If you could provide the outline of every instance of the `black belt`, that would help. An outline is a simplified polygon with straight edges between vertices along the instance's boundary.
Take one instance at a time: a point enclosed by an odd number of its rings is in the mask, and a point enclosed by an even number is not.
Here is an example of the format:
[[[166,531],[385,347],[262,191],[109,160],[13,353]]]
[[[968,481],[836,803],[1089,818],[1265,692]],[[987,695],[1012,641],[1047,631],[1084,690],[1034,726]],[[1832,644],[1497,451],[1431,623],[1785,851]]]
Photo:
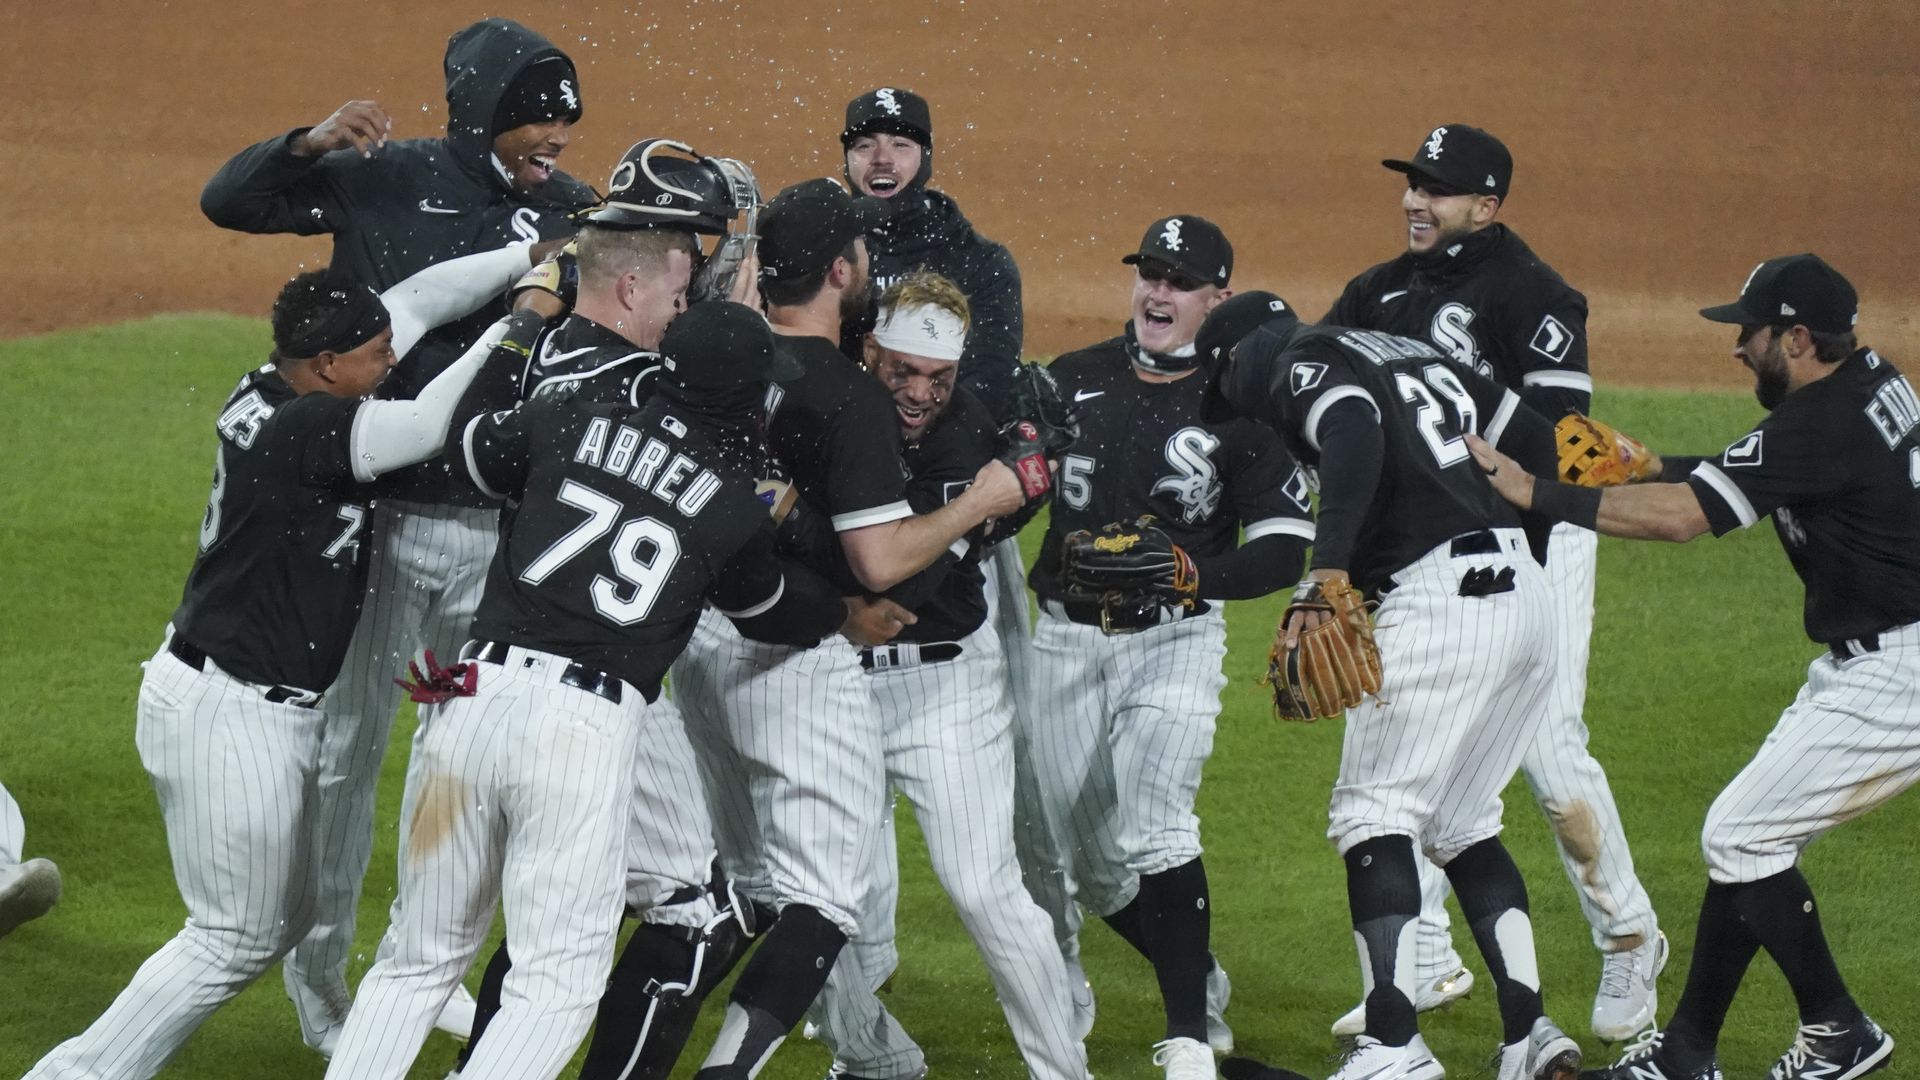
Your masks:
[[[1196,601],[1191,609],[1165,607],[1153,602],[1145,602],[1137,606],[1108,608],[1096,602],[1075,602],[1051,600],[1042,602],[1053,606],[1057,614],[1074,623],[1098,627],[1108,634],[1134,632],[1161,625],[1169,624],[1212,610],[1205,600]]]
[[[1858,638],[1829,642],[1827,646],[1836,660],[1842,662],[1880,651],[1881,647],[1879,634],[1870,634]]]
[[[623,680],[605,672],[588,668],[578,662],[568,662],[557,680],[564,685],[591,693],[615,704],[621,703],[623,695]],[[490,641],[470,641],[462,651],[462,658],[504,666],[507,662],[511,646],[505,643]],[[525,666],[532,666],[535,659],[528,657]]]
[[[1480,568],[1469,572],[1462,582],[1460,596],[1484,596],[1513,590],[1513,572],[1509,568],[1496,573],[1487,568]],[[1503,551],[1500,537],[1491,530],[1481,530],[1455,536],[1449,543],[1449,557],[1464,557],[1499,554]],[[1384,597],[1400,584],[1390,576],[1381,581],[1373,594],[1377,597]]]
[[[860,661],[863,668],[869,670],[883,670],[951,660],[960,656],[964,649],[957,642],[933,642],[929,643],[903,643],[861,648]]]
[[[1450,541],[1450,556],[1455,557],[1496,554],[1500,553],[1502,549],[1499,537],[1490,530],[1482,530],[1457,536]]]
[[[290,704],[300,708],[313,709],[319,706],[323,697],[321,693],[283,685],[272,685],[263,687],[263,695],[268,702],[279,704]],[[204,673],[209,659],[208,654],[189,643],[176,632],[167,645],[169,653],[190,668]]]

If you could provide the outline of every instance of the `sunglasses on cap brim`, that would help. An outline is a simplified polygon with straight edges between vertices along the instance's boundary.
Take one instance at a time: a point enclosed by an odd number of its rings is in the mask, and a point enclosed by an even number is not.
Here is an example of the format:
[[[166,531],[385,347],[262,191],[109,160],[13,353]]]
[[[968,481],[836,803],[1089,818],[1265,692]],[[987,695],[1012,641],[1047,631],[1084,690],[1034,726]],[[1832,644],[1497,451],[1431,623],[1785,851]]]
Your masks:
[[[1151,283],[1164,282],[1177,291],[1190,292],[1204,287],[1211,283],[1183,271],[1160,262],[1143,258],[1135,265],[1139,276],[1144,281]]]

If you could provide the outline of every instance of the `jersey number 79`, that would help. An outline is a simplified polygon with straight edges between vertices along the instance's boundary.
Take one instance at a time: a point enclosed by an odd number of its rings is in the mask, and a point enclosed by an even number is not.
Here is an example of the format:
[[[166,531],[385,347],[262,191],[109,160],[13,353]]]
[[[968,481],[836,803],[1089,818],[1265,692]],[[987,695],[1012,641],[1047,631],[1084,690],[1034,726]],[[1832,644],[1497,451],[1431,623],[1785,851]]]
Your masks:
[[[596,611],[613,623],[624,627],[643,620],[654,606],[681,552],[679,538],[672,528],[652,517],[641,517],[622,524],[607,550],[619,582],[603,574],[596,574],[588,589]],[[624,506],[618,501],[572,479],[565,480],[556,496],[560,503],[587,512],[587,519],[564,535],[530,563],[521,575],[522,582],[538,586],[557,570],[615,528]],[[631,589],[626,596],[621,594],[622,582]],[[651,548],[650,554],[642,556],[643,548]]]

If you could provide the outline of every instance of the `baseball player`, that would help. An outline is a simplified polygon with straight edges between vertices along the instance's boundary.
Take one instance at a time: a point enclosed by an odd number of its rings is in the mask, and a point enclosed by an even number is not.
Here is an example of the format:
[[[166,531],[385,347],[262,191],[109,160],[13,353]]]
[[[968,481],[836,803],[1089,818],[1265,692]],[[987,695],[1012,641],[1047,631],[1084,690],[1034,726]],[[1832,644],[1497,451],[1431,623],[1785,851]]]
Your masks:
[[[1002,534],[1018,532],[1019,524],[1012,517],[962,539],[934,565],[945,573],[920,576],[918,596],[892,595],[918,617],[888,644],[862,649],[860,658],[881,723],[887,781],[911,802],[919,817],[934,869],[980,951],[1030,1076],[1052,1080],[1087,1080],[1087,1055],[1075,1028],[1071,987],[1047,916],[1024,891],[1013,849],[1012,725],[1001,643],[990,624],[980,560]],[[919,513],[935,510],[967,489],[979,467],[997,457],[1000,442],[986,408],[956,380],[969,330],[969,304],[954,282],[926,270],[898,279],[880,298],[878,320],[866,347],[867,367],[891,395],[909,478],[908,501]],[[814,1009],[841,1076],[898,1080],[924,1073],[925,1057],[874,994],[893,969],[891,918],[897,902],[898,870],[890,851],[879,851],[857,941],[844,951]]]
[[[1796,998],[1801,1023],[1796,1039],[1771,1071],[1772,1080],[1850,1080],[1888,1067],[1895,1043],[1850,996],[1826,940],[1812,889],[1797,865],[1803,848],[1829,830],[1885,803],[1920,780],[1920,558],[1920,396],[1891,362],[1856,342],[1857,296],[1847,280],[1814,254],[1769,259],[1754,269],[1735,302],[1701,310],[1706,319],[1739,327],[1733,355],[1752,372],[1766,419],[1715,457],[1665,457],[1659,482],[1588,493],[1534,478],[1506,456],[1477,445],[1473,451],[1499,491],[1516,504],[1611,536],[1684,542],[1708,531],[1719,537],[1770,516],[1790,562],[1805,585],[1804,629],[1827,649],[1809,665],[1806,683],[1753,758],[1715,800],[1701,842],[1709,874],[1685,989],[1664,1030],[1648,1035],[1613,1066],[1582,1075],[1601,1080],[1719,1080],[1714,1046],[1751,959],[1763,948],[1780,968]]]
[[[555,167],[582,112],[580,82],[569,57],[540,34],[506,19],[489,17],[453,34],[445,52],[447,123],[444,137],[388,141],[393,118],[376,101],[349,101],[319,125],[267,139],[237,154],[212,177],[202,194],[202,209],[216,225],[250,232],[333,235],[332,269],[383,289],[431,264],[508,243],[529,243],[573,233],[568,214],[597,201],[590,188]],[[371,852],[376,780],[400,697],[391,681],[426,645],[447,656],[465,639],[497,533],[495,509],[452,474],[450,458],[390,476],[372,513],[369,595],[338,687],[331,688],[324,732],[316,845],[324,854],[314,930],[287,960],[283,974],[308,1044],[327,1053],[350,1004],[345,974],[362,882]],[[383,387],[383,396],[404,400],[506,310],[493,305],[430,336]],[[450,1006],[445,1029],[463,1038],[471,1024],[472,1002],[462,989]]]
[[[367,500],[377,476],[439,454],[461,397],[492,352],[495,365],[521,359],[527,342],[503,319],[410,401],[364,401],[428,325],[408,303],[444,301],[440,286],[473,293],[460,315],[528,269],[529,250],[511,248],[434,268],[435,288],[416,291],[405,282],[383,296],[323,270],[301,274],[284,287],[275,303],[271,362],[243,377],[216,420],[219,447],[196,559],[160,651],[145,665],[135,742],[156,789],[188,921],[185,928],[150,958],[93,1026],[58,1046],[28,1074],[38,1080],[145,1078],[159,1072],[207,1017],[282,958],[311,924],[316,864],[311,840],[324,718],[319,707],[342,662],[365,589]]]
[[[1473,126],[1451,124],[1433,129],[1411,159],[1383,162],[1405,176],[1406,252],[1355,277],[1322,321],[1326,324],[1384,331],[1427,341],[1453,360],[1514,390],[1523,401],[1549,420],[1590,411],[1592,382],[1587,370],[1586,301],[1498,219],[1511,187],[1512,159],[1501,140]],[[1562,861],[1604,961],[1590,1022],[1595,1035],[1611,1042],[1629,1038],[1653,1022],[1656,1004],[1655,983],[1668,955],[1648,894],[1637,878],[1617,807],[1604,770],[1590,752],[1582,715],[1593,608],[1596,538],[1592,532],[1563,525],[1553,535],[1546,568],[1555,591],[1555,683],[1546,719],[1520,767],[1553,826]],[[1453,948],[1445,905],[1446,875],[1422,859],[1422,913],[1416,936],[1419,1010],[1436,1007],[1468,993],[1474,980]],[[1364,1026],[1364,1010],[1358,1007],[1334,1023],[1335,1035],[1356,1035]]]
[[[1217,386],[1227,413],[1265,421],[1318,473],[1320,497],[1312,566],[1295,597],[1355,588],[1378,600],[1379,691],[1348,709],[1341,764],[1331,800],[1329,834],[1346,862],[1350,908],[1366,991],[1364,1024],[1335,1080],[1436,1080],[1445,1074],[1417,1030],[1412,924],[1419,913],[1418,851],[1446,871],[1495,984],[1504,1030],[1496,1065],[1498,1080],[1573,1080],[1580,1047],[1545,1016],[1524,880],[1501,842],[1501,796],[1543,720],[1551,655],[1546,636],[1552,595],[1520,522],[1468,460],[1462,432],[1481,429],[1537,464],[1556,460],[1551,426],[1509,389],[1456,365],[1424,342],[1373,331],[1303,326],[1287,311],[1275,317],[1257,307],[1247,315],[1266,320],[1250,335],[1208,328],[1203,356],[1227,358]],[[1321,620],[1291,607],[1276,636],[1276,656]],[[1222,309],[1221,322],[1243,316],[1239,309]]]
[[[712,613],[703,618],[672,677],[677,703],[686,715],[714,807],[718,844],[726,872],[749,896],[778,910],[778,918],[736,982],[718,1037],[698,1075],[703,1080],[732,1080],[755,1075],[813,1001],[846,940],[858,933],[864,880],[885,808],[880,725],[856,647],[836,638],[809,650],[749,642]],[[760,286],[783,351],[801,361],[803,374],[770,390],[768,440],[808,507],[823,515],[836,543],[814,563],[850,601],[853,638],[863,645],[881,644],[915,617],[893,601],[868,598],[909,581],[982,521],[1018,510],[1027,495],[1019,479],[998,460],[980,467],[967,491],[932,513],[916,515],[907,499],[892,404],[883,389],[838,350],[842,322],[870,304],[864,235],[876,209],[820,178],[780,191],[760,218]]]
[[[1233,250],[1219,227],[1199,216],[1176,215],[1156,220],[1124,263],[1134,265],[1130,319],[1122,335],[1057,358],[1049,371],[1080,412],[1080,437],[1059,462],[1059,493],[1030,582],[1042,605],[1020,707],[1036,719],[1031,750],[1043,808],[1067,849],[1079,903],[1100,917],[1153,964],[1166,1012],[1166,1030],[1153,1056],[1170,1080],[1214,1077],[1213,1051],[1229,1052],[1233,1038],[1222,1017],[1231,986],[1209,950],[1209,895],[1194,802],[1211,746],[1224,678],[1225,622],[1218,602],[1265,595],[1295,580],[1313,535],[1306,478],[1271,433],[1250,422],[1205,423],[1198,412],[1204,389],[1193,340],[1207,313],[1228,296]],[[1204,601],[1188,611],[1151,606],[1120,613],[1068,598],[1057,573],[1065,535],[1148,514],[1194,560]]]
[[[692,268],[701,259],[697,236],[725,234],[737,212],[723,159],[701,157],[679,142],[649,138],[630,148],[612,174],[608,204],[588,217],[572,249],[521,282],[553,293],[572,310],[540,335],[510,395],[522,398],[562,385],[578,399],[640,407],[649,401],[664,360],[657,350],[667,322],[685,308]],[[582,1075],[589,1080],[665,1076],[684,1044],[702,999],[742,955],[752,924],[723,882],[713,882],[713,830],[692,747],[678,711],[664,695],[652,705],[654,720],[638,751],[628,834],[628,910],[642,920],[611,973]],[[461,1065],[470,1059],[499,1003],[511,957],[503,941],[481,981],[472,1039],[461,1050]],[[747,297],[755,287],[751,256],[733,284],[735,298]]]
[[[0,937],[4,937],[22,923],[40,917],[53,907],[60,897],[62,886],[59,870],[53,862],[43,857],[22,861],[20,857],[24,847],[25,823],[19,806],[5,786],[0,784]]]
[[[394,949],[367,974],[328,1074],[353,1078],[404,1077],[442,1004],[484,940],[496,900],[502,902],[518,961],[505,978],[502,1008],[462,1076],[549,1080],[565,1066],[591,1022],[612,955],[625,891],[625,840],[637,748],[659,718],[648,714],[705,601],[753,635],[801,646],[839,629],[847,609],[828,583],[775,558],[773,524],[755,490],[759,416],[767,380],[792,375],[793,361],[777,352],[764,318],[742,305],[711,302],[676,320],[661,343],[665,358],[656,399],[640,409],[558,389],[513,410],[479,418],[467,427],[462,448],[474,486],[513,503],[461,665],[427,672],[414,694],[429,703],[416,768],[430,778],[408,801]]]
[[[882,200],[887,215],[866,234],[876,288],[884,289],[921,266],[952,280],[968,298],[971,320],[957,380],[1002,424],[1021,418],[1018,387],[1023,333],[1022,290],[1018,267],[1006,247],[979,234],[947,193],[932,188],[933,131],[929,103],[919,95],[901,88],[879,87],[849,101],[840,137],[845,175],[854,191]],[[1055,935],[1068,949],[1081,1035],[1090,1029],[1094,1002],[1077,953],[1077,922],[1062,871],[1064,860],[1040,810],[1027,747],[1030,739],[1015,697],[1015,846],[1027,887],[1055,920]],[[983,558],[987,600],[1011,681],[1020,679],[1032,637],[1024,565],[1017,541],[1011,534]],[[842,335],[850,355],[860,355],[864,344]]]

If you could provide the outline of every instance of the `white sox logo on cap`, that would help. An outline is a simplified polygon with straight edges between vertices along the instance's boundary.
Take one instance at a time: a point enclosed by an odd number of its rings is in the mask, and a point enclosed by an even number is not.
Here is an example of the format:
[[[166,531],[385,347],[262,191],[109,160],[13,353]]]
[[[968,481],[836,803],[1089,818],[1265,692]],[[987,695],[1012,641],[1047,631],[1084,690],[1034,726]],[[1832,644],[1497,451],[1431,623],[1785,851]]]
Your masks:
[[[570,80],[562,79],[559,85],[559,91],[569,109],[579,109],[579,99]]]
[[[1428,157],[1436,159],[1440,156],[1443,150],[1443,140],[1448,130],[1444,125],[1433,130],[1425,144],[1424,149]]]
[[[1180,251],[1183,245],[1181,235],[1182,221],[1176,217],[1168,221],[1162,231],[1160,237],[1163,244],[1168,251]]]
[[[880,88],[875,93],[876,102],[886,109],[889,115],[896,116],[900,115],[903,110],[895,98],[895,90],[891,88]]]

